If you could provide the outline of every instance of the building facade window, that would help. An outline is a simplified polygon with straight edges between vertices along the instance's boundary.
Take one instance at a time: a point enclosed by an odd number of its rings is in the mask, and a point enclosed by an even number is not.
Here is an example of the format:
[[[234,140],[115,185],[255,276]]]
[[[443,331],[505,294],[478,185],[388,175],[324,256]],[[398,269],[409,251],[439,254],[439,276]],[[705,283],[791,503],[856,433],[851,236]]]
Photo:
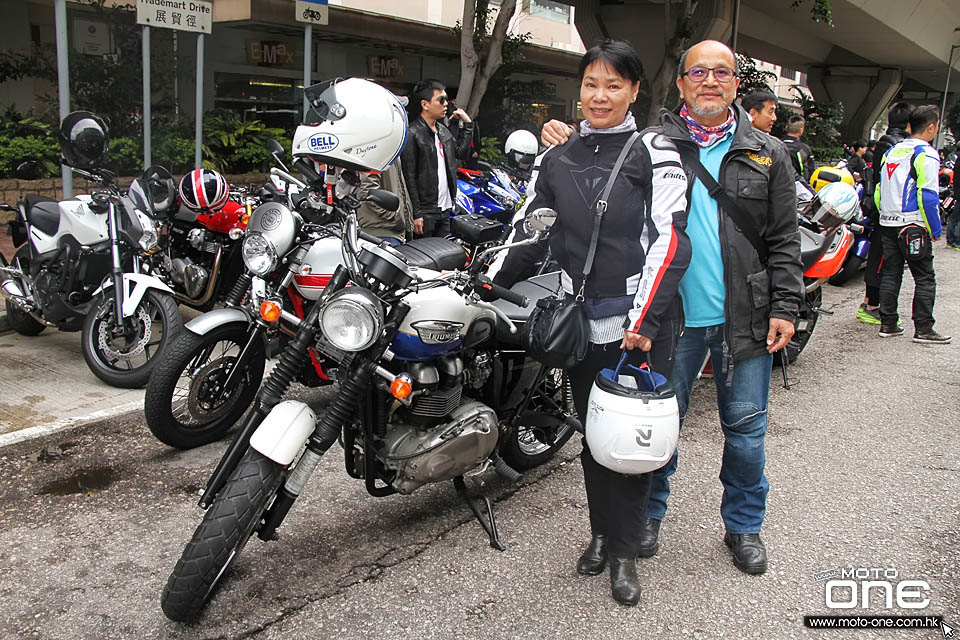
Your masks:
[[[523,10],[533,16],[537,16],[544,17],[559,22],[569,24],[571,20],[571,9],[570,5],[552,0],[524,0],[523,5]]]

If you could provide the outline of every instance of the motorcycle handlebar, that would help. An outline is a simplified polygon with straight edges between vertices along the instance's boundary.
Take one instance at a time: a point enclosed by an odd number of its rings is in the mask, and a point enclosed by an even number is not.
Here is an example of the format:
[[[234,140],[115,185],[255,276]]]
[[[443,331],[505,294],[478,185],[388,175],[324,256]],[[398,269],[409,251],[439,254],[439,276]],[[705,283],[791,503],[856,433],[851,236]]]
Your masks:
[[[529,306],[529,299],[525,296],[514,292],[506,288],[496,284],[485,276],[480,276],[475,280],[474,289],[482,298],[487,300],[494,299],[501,299],[514,304],[522,308]]]

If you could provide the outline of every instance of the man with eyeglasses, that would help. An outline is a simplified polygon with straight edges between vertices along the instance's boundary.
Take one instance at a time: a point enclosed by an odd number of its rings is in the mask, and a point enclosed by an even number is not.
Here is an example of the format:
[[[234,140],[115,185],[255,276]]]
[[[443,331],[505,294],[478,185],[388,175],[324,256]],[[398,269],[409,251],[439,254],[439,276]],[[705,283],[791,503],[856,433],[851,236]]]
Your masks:
[[[691,187],[686,232],[692,244],[692,258],[680,285],[686,326],[679,340],[671,382],[676,391],[682,417],[688,409],[690,392],[707,352],[712,359],[720,421],[725,440],[720,475],[723,490],[720,512],[726,528],[724,542],[732,551],[734,566],[751,575],[767,571],[767,551],[760,537],[769,485],[764,473],[764,444],[773,354],[783,348],[791,339],[803,289],[793,169],[782,142],[751,126],[748,114],[734,102],[739,84],[734,54],[724,43],[703,40],[681,55],[677,83],[683,102],[675,111],[661,110],[656,128],[677,145]],[[652,557],[659,549],[659,529],[667,507],[669,479],[678,466],[676,453],[666,466],[654,472],[641,539],[640,557]],[[551,121],[541,133],[545,144],[563,144],[569,131],[561,122]],[[717,187],[710,191],[698,174],[707,177]]]
[[[444,237],[449,233],[450,225],[449,219],[453,212],[456,193],[457,158],[463,159],[468,152],[472,136],[473,124],[470,117],[461,109],[456,109],[449,117],[461,120],[463,124],[456,137],[443,123],[449,100],[444,85],[438,81],[428,79],[420,82],[414,87],[412,103],[420,106],[418,116],[409,124],[409,137],[402,154],[402,170],[414,209],[414,235],[420,237]]]

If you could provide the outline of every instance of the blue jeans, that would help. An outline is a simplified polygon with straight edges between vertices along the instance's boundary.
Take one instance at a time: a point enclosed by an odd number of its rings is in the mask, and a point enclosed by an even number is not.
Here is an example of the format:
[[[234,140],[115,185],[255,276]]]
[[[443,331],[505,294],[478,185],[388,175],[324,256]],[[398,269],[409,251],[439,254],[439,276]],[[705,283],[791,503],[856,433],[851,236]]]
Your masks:
[[[725,441],[720,476],[723,487],[720,513],[730,534],[752,534],[760,532],[765,513],[765,503],[769,485],[764,473],[765,457],[764,448],[772,362],[772,355],[764,355],[734,363],[732,386],[727,387],[725,377],[720,372],[720,364],[723,360],[723,324],[709,327],[686,327],[678,343],[671,383],[676,389],[682,423],[689,403],[691,389],[708,349],[715,364],[714,378],[717,390],[717,403]],[[668,464],[653,473],[646,517],[662,520],[666,511],[669,492],[669,477],[676,471],[678,456],[676,451]]]

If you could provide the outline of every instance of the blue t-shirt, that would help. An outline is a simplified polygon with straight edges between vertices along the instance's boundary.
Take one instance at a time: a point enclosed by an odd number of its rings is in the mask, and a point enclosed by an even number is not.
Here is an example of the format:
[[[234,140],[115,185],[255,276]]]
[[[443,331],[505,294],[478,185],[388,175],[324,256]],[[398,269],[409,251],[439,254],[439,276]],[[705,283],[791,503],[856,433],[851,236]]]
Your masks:
[[[682,298],[686,326],[695,327],[714,326],[725,322],[724,306],[725,290],[718,221],[718,205],[701,182],[696,180],[691,192],[686,232],[690,240],[692,253],[689,265],[678,287]],[[734,136],[736,123],[726,137],[710,146],[699,148],[699,160],[714,178],[718,179],[721,162],[729,150]]]

